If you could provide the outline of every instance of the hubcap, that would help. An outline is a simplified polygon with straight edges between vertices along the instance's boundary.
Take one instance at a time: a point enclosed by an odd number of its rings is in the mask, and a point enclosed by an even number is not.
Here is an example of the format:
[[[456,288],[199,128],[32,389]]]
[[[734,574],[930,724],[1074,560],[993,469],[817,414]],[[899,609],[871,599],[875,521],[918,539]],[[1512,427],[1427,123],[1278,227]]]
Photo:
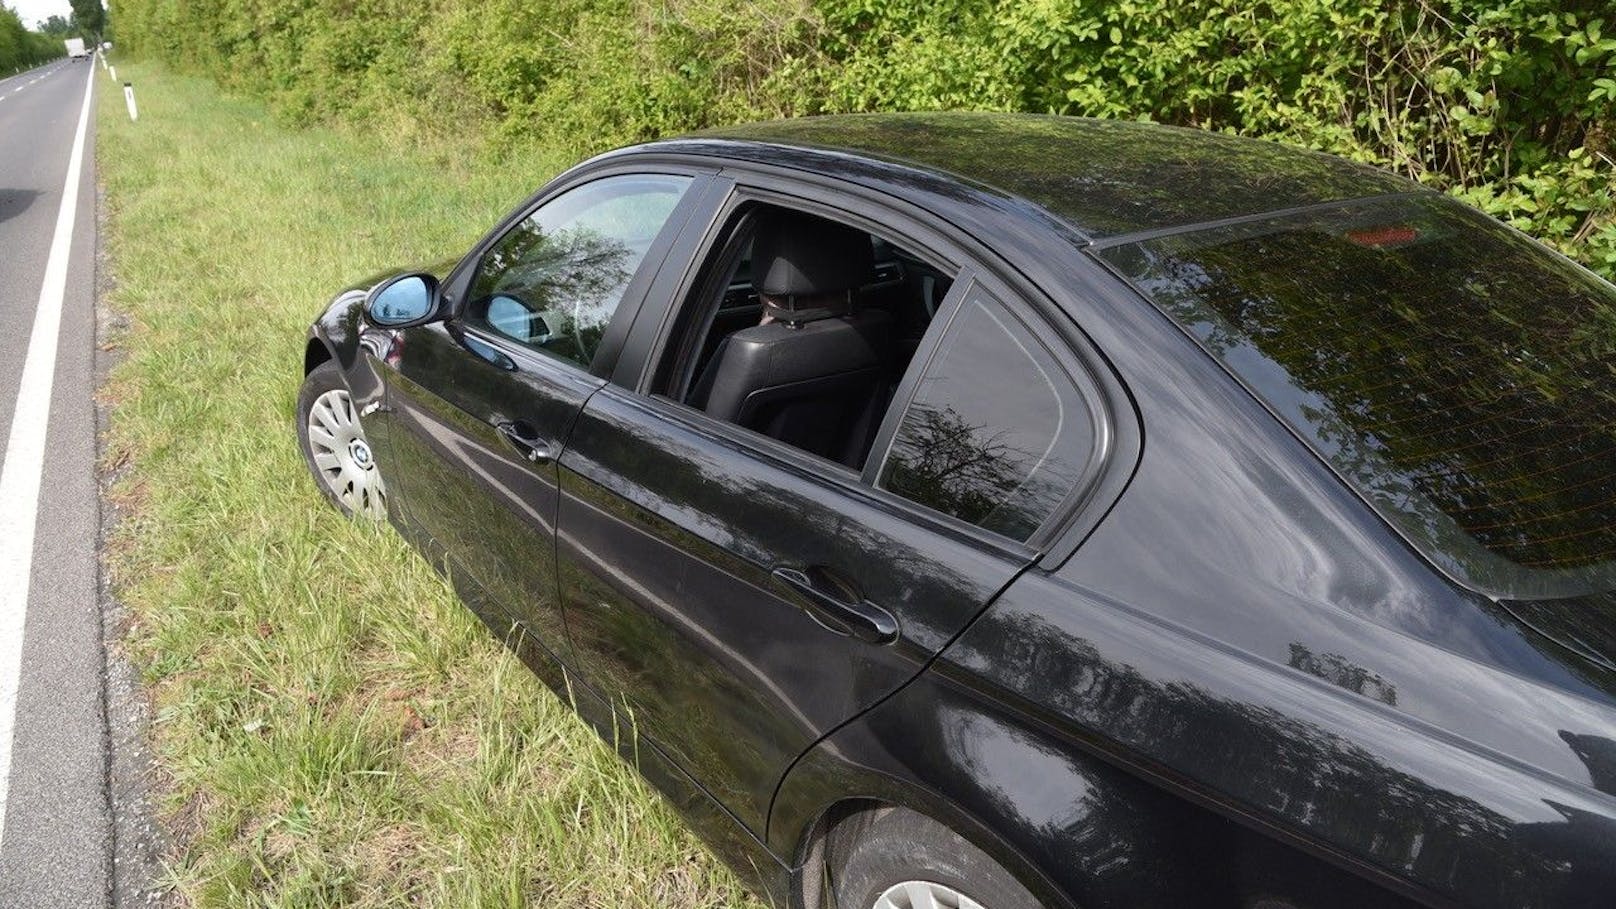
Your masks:
[[[318,476],[335,497],[353,513],[377,520],[386,516],[384,487],[354,410],[351,398],[346,390],[336,389],[324,393],[316,399],[307,416],[308,439]]]
[[[985,909],[982,905],[969,897],[946,885],[922,881],[908,881],[896,884],[886,890],[876,901],[872,909]]]

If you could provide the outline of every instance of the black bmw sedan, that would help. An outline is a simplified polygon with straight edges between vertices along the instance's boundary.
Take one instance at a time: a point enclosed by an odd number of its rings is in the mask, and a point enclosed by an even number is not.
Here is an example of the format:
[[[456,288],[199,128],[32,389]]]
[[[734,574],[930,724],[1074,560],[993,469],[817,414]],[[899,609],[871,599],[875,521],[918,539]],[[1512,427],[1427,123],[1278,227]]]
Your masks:
[[[1393,906],[1574,907],[1616,902],[1616,287],[1438,192],[1339,159],[1226,136],[1128,123],[995,115],[885,115],[799,120],[735,128],[620,150],[583,163],[543,187],[456,263],[365,281],[337,297],[309,333],[297,430],[315,479],[341,509],[389,521],[451,576],[464,602],[669,797],[720,854],[780,906],[874,909],[1237,906],[1252,909]]]

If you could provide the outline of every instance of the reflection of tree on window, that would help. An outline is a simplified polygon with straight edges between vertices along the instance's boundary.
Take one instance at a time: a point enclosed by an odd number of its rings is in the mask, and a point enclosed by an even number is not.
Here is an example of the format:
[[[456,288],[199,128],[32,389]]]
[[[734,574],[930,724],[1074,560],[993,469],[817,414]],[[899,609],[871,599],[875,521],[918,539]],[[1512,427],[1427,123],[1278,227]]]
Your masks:
[[[1328,212],[1286,217],[1166,238],[1107,253],[1158,304],[1229,366],[1438,562],[1488,591],[1513,597],[1568,596],[1608,588],[1616,572],[1616,291],[1496,224],[1434,196],[1347,204]],[[1383,243],[1389,225],[1406,238]]]
[[[1092,454],[1093,424],[1088,406],[1065,372],[1019,320],[978,291],[951,321],[945,338],[929,364],[890,447],[878,485],[918,503],[1019,541],[1028,539],[1079,482]]]
[[[658,175],[626,175],[601,179],[567,191],[541,206],[507,233],[483,257],[472,286],[469,317],[494,331],[587,369],[631,279],[690,182],[686,177]]]
[[[953,408],[916,404],[909,410],[902,433],[894,443],[883,476],[883,485],[893,492],[973,524],[1022,540],[1031,535],[1043,518],[1049,491],[1067,488],[1073,479],[1065,470],[1047,469],[1032,475],[1041,453],[1023,451],[1005,441],[1009,432],[972,425]]]
[[[633,251],[624,243],[580,225],[548,234],[538,225],[525,222],[487,256],[475,290],[475,299],[485,302],[496,294],[513,297],[532,313],[542,314],[554,334],[548,342],[561,347],[554,352],[587,366],[632,273],[628,267]]]

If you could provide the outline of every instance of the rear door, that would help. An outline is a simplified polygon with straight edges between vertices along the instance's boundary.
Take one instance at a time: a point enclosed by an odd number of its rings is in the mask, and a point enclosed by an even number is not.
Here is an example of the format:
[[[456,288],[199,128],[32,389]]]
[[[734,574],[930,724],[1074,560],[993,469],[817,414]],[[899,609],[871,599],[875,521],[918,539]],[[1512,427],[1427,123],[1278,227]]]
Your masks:
[[[404,505],[412,531],[433,555],[443,558],[464,600],[492,624],[521,623],[550,650],[561,652],[566,642],[556,599],[553,533],[557,499],[555,462],[582,402],[602,385],[646,284],[690,209],[699,173],[629,173],[602,176],[555,191],[497,235],[448,282],[448,292],[457,296],[456,314],[446,321],[405,331],[392,351],[388,403],[395,411],[390,453],[405,491]]]
[[[1105,452],[1105,412],[1091,393],[1079,391],[1071,361],[1043,347],[1024,308],[1006,306],[984,275],[964,266],[915,355],[861,473],[655,395],[611,384],[592,396],[579,416],[561,460],[558,544],[564,608],[578,667],[590,683],[628,712],[637,730],[761,837],[774,788],[789,763],[820,737],[909,680],[1037,554],[1050,527],[1069,510]],[[891,220],[847,215],[845,220],[883,237]]]

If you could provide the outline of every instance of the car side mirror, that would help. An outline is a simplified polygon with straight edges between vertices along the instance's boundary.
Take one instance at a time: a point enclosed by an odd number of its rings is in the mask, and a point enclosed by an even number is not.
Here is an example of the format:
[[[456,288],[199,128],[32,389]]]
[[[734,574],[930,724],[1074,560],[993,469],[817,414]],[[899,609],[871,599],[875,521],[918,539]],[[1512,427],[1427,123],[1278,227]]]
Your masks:
[[[404,328],[431,322],[440,317],[441,300],[437,278],[423,273],[406,273],[389,279],[377,285],[366,297],[363,308],[366,316],[373,324],[388,328]]]

